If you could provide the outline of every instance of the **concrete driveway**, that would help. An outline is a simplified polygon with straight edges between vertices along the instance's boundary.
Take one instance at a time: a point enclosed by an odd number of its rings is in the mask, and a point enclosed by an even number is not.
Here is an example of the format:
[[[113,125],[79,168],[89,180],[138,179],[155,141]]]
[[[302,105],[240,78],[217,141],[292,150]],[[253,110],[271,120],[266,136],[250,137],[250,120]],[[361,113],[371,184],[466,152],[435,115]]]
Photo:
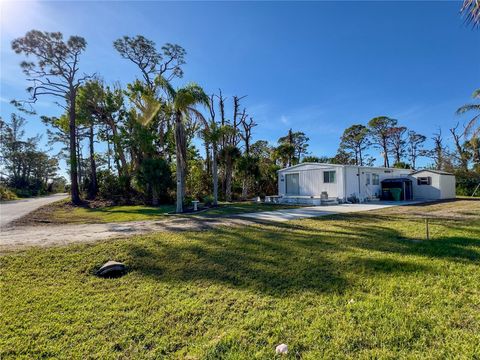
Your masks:
[[[48,196],[26,199],[3,202],[0,203],[0,228],[4,228],[11,222],[43,206],[54,202],[60,200],[67,198],[68,194],[64,193],[60,194],[56,194]]]
[[[280,222],[305,218],[309,218],[336,214],[345,213],[350,213],[373,210],[381,209],[395,206],[416,204],[422,201],[407,201],[397,202],[385,201],[383,202],[378,202],[362,204],[345,204],[325,206],[319,206],[305,207],[293,209],[287,209],[264,212],[250,213],[238,215],[239,217],[265,221]]]

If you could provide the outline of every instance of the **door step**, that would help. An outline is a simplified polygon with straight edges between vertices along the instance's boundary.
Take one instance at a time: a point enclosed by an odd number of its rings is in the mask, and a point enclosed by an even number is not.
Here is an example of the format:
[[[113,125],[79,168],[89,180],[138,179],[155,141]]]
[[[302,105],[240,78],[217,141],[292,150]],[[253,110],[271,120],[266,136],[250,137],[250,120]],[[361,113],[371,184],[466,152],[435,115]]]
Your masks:
[[[322,199],[321,201],[321,205],[325,206],[332,205],[338,205],[339,203],[337,199]]]

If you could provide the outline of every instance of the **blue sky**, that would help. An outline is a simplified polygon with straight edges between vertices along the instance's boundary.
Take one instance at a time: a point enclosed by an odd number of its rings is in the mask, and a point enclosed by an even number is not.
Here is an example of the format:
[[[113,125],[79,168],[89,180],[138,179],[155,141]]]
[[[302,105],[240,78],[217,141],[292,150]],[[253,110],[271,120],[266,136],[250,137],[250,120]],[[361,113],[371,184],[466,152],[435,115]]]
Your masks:
[[[184,77],[177,85],[195,80],[210,93],[221,87],[226,96],[248,95],[243,104],[260,125],[255,130],[256,139],[262,138],[274,142],[291,128],[303,131],[310,137],[310,151],[316,155],[334,155],[343,129],[354,123],[365,123],[374,116],[385,115],[393,117],[410,128],[429,136],[440,126],[448,142],[448,128],[469,118],[455,116],[455,108],[469,101],[472,91],[480,86],[480,33],[465,26],[458,13],[460,2],[201,2],[190,3],[137,2],[11,2],[3,0],[1,4],[0,101],[2,117],[6,118],[14,110],[7,102],[13,98],[25,98],[26,81],[19,67],[20,57],[11,51],[10,42],[32,28],[49,31],[60,31],[67,35],[82,35],[89,44],[81,63],[82,70],[88,73],[97,72],[108,82],[128,83],[139,75],[134,66],[119,57],[111,43],[120,36],[141,34],[161,45],[166,42],[178,43],[188,51]],[[59,115],[61,111],[53,105],[51,99],[42,98],[36,108],[40,115]],[[29,117],[29,134],[44,133],[45,129],[37,117]]]

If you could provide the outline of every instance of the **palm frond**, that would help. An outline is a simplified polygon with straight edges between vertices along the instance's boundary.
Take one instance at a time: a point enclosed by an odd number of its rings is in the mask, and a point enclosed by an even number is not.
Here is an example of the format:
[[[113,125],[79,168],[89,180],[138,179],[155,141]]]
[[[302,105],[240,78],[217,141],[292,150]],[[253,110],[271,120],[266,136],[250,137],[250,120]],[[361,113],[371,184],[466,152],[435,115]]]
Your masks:
[[[480,130],[480,127],[475,128],[476,125],[480,117],[480,114],[478,114],[471,119],[465,127],[464,133],[467,137],[473,130],[473,136],[477,135]]]
[[[478,89],[474,91],[472,95],[472,98],[475,99],[480,99],[480,89]]]
[[[467,112],[474,111],[480,111],[480,104],[467,104],[462,106],[456,111],[457,116],[458,115],[461,115]]]
[[[193,107],[188,107],[187,110],[191,115],[192,117],[197,118],[195,119],[203,124],[201,125],[208,126],[208,123],[203,114],[199,111]]]
[[[174,101],[174,105],[176,109],[180,111],[184,111],[188,108],[193,106],[197,104],[208,106],[210,100],[201,87],[197,84],[191,83],[182,88],[177,91]]]
[[[160,75],[155,78],[155,85],[156,85],[165,92],[170,99],[174,98],[176,96],[176,92],[175,90],[168,80],[161,75]]]
[[[475,28],[479,28],[480,26],[480,0],[464,0],[460,11],[463,15],[467,24],[471,24]]]

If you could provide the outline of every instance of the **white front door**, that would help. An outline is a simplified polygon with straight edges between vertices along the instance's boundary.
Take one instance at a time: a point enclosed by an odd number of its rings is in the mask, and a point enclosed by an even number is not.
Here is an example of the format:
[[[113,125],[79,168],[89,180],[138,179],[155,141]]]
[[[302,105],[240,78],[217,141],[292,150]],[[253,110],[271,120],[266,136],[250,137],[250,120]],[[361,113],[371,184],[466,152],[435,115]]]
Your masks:
[[[299,174],[297,173],[295,174],[287,174],[285,175],[286,185],[286,195],[299,195]]]

